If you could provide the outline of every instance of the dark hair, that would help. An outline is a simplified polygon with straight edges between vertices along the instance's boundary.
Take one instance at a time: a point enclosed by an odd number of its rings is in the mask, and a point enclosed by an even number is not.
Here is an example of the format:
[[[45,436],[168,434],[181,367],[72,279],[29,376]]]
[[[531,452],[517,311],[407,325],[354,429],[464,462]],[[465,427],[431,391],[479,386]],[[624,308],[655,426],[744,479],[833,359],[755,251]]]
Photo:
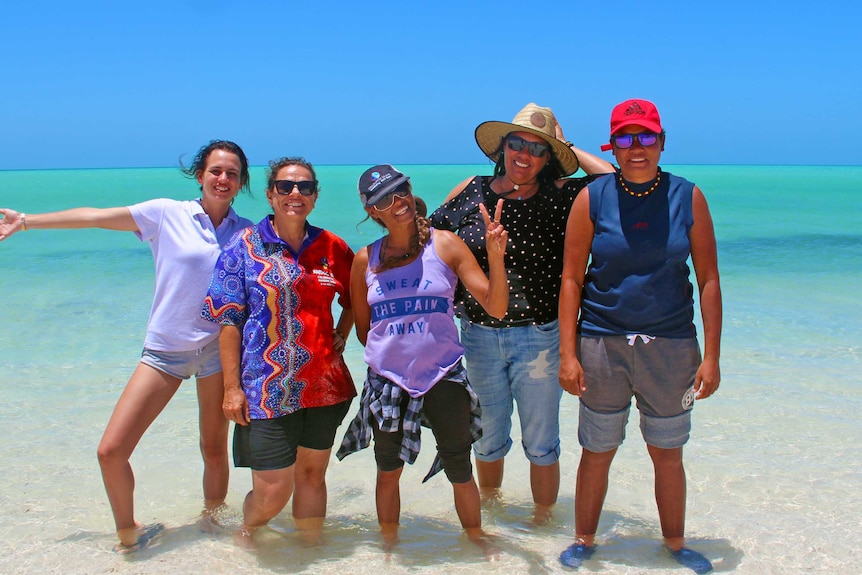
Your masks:
[[[400,186],[407,186],[413,196],[416,207],[414,217],[418,232],[414,239],[409,251],[405,254],[400,256],[392,256],[381,262],[374,272],[378,273],[394,267],[405,259],[414,256],[420,252],[430,239],[431,233],[431,226],[430,222],[424,215],[420,215],[420,205],[425,206],[424,200],[412,194],[412,184],[408,181]],[[382,229],[388,229],[380,220],[368,213],[365,219],[360,222],[360,224],[370,219],[377,223]],[[425,210],[427,214],[427,206]]]
[[[413,195],[416,208],[416,213],[421,217],[427,217],[427,206],[424,200],[420,197],[416,195]]]
[[[316,186],[316,192],[320,192],[319,182],[316,176],[316,173],[311,163],[301,157],[283,157],[276,160],[271,160],[266,173],[267,177],[267,182],[266,189],[269,190],[274,186],[277,174],[282,168],[294,165],[302,167],[308,170],[311,174]]]
[[[549,145],[550,160],[542,169],[537,176],[537,180],[541,183],[551,183],[566,176],[565,172],[559,160],[554,153],[553,148]],[[494,177],[499,177],[505,174],[505,151],[504,149],[507,135],[502,138],[498,147],[490,156],[499,155],[494,170]]]
[[[185,167],[182,162],[182,155],[179,162],[181,169],[186,176],[190,178],[197,178],[199,174],[206,169],[208,159],[211,153],[216,150],[222,150],[234,154],[239,158],[241,166],[240,180],[241,190],[251,195],[250,186],[250,177],[248,160],[245,154],[239,145],[231,141],[223,140],[212,140],[206,145],[200,148],[189,167]]]

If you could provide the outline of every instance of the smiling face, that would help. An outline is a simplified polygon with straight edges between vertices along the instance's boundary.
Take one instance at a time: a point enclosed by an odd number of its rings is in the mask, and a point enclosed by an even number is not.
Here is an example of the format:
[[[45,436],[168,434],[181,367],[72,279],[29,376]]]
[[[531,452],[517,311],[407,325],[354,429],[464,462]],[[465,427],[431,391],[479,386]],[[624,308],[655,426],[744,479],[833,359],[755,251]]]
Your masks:
[[[205,168],[197,173],[196,179],[201,186],[203,196],[202,202],[206,208],[211,205],[230,203],[237,194],[241,187],[241,177],[242,167],[239,157],[234,153],[220,149],[214,149],[207,158]]]
[[[634,137],[632,147],[625,149],[621,149],[614,144],[612,149],[624,179],[635,183],[646,182],[656,177],[661,153],[664,147],[664,135],[659,135],[655,144],[645,147],[641,145],[637,138]],[[650,132],[644,128],[636,125],[630,125],[618,131],[615,135],[634,134]]]
[[[317,190],[312,196],[303,196],[295,186],[288,195],[279,195],[274,188],[267,189],[266,193],[268,201],[273,209],[276,221],[286,221],[300,219],[304,221],[314,208],[318,194]],[[308,181],[314,180],[313,174],[303,166],[292,164],[280,168],[275,175],[275,180]]]
[[[513,151],[505,141],[503,146],[505,174],[514,184],[525,184],[535,181],[538,175],[550,160],[550,150],[538,157],[532,155],[528,147],[524,146],[520,151]],[[532,143],[547,144],[546,140],[529,132],[514,132],[510,134]]]

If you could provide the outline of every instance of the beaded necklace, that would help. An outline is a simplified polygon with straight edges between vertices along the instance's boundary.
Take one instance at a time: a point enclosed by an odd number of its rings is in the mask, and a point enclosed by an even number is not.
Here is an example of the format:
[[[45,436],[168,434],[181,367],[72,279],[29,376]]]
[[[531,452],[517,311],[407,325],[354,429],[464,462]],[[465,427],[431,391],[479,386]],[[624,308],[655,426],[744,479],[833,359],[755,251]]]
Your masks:
[[[656,190],[661,181],[661,171],[660,167],[657,171],[657,175],[655,181],[649,189],[643,192],[637,193],[631,190],[626,184],[622,177],[621,173],[617,174],[619,182],[623,190],[632,196],[638,198],[647,196]]]

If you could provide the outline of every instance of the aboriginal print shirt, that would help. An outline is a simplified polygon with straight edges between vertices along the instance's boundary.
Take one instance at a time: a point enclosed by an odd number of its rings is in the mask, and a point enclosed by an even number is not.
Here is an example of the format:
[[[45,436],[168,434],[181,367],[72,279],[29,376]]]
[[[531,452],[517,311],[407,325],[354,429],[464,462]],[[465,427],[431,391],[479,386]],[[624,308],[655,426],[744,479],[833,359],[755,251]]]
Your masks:
[[[331,310],[334,298],[344,308],[350,308],[349,279],[354,253],[341,238],[325,230],[307,224],[307,234],[300,251],[296,253],[276,235],[268,216],[258,224],[241,231],[226,246],[215,267],[211,284],[204,302],[202,317],[220,324],[240,326],[242,335],[241,386],[249,402],[250,418],[255,419],[271,419],[292,413],[302,408],[333,405],[350,399],[356,395],[355,386],[343,358],[333,348],[334,321]]]

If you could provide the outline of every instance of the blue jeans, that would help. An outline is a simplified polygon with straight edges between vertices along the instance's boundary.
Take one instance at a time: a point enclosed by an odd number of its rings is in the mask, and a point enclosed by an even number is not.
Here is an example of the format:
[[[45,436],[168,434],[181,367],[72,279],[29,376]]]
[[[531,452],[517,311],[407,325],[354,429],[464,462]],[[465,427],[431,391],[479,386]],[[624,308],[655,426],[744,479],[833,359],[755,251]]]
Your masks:
[[[465,361],[470,383],[478,396],[482,412],[483,437],[473,446],[476,459],[480,461],[495,461],[504,457],[512,447],[511,433],[513,408],[517,404],[524,452],[530,462],[544,467],[558,461],[560,453],[559,426],[559,408],[563,390],[559,384],[559,330],[557,320],[546,324],[504,328],[489,328],[461,319],[461,340],[465,350]]]

